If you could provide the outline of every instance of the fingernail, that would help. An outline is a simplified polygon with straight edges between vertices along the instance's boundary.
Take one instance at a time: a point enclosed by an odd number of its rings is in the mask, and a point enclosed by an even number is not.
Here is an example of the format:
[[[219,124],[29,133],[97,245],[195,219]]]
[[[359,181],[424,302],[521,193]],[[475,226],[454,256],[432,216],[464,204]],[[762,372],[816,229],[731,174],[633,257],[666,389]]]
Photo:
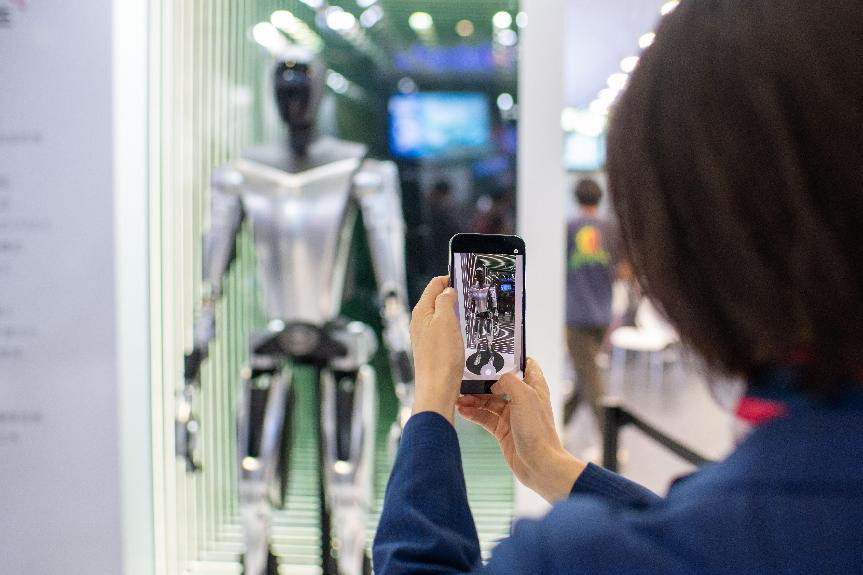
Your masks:
[[[443,293],[448,295],[454,293],[456,293],[455,292],[454,288],[451,287],[447,287],[444,291]]]

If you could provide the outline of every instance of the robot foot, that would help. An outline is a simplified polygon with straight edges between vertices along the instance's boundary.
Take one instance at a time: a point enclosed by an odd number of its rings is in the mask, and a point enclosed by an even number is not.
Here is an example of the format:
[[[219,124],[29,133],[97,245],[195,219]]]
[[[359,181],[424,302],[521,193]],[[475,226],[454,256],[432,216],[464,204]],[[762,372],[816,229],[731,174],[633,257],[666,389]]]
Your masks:
[[[268,553],[268,554],[265,572],[261,573],[246,573],[245,568],[241,571],[242,575],[278,575],[278,562],[276,557],[271,550]],[[241,563],[245,565],[245,558],[244,555],[241,559]]]

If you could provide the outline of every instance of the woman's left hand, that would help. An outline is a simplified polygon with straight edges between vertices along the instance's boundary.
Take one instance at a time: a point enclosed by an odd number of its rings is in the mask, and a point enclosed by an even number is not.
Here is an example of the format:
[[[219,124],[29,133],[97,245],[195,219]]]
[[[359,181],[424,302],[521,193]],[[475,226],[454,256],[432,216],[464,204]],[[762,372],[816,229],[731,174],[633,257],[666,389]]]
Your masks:
[[[566,498],[586,465],[566,452],[558,437],[553,416],[548,385],[537,362],[529,357],[523,380],[511,373],[505,374],[492,388],[493,396],[463,396],[458,401],[459,412],[464,418],[482,426],[497,439],[505,459],[515,475],[524,485],[534,490],[551,503]]]
[[[415,367],[415,397],[413,413],[428,411],[439,413],[452,423],[455,404],[459,394],[465,359],[462,334],[456,312],[457,299],[455,290],[449,286],[448,276],[439,276],[431,280],[413,311],[411,323],[411,337]]]

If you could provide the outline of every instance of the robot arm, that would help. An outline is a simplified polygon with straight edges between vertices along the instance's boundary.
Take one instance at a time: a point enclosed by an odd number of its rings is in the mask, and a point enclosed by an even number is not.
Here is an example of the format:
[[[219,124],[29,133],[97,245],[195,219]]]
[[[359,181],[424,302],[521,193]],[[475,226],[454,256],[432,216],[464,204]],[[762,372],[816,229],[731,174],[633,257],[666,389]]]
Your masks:
[[[494,315],[497,316],[498,312],[497,293],[497,287],[493,284],[489,288],[489,292],[490,306]]]
[[[204,237],[203,256],[203,272],[204,298],[198,310],[193,333],[193,350],[186,356],[185,367],[185,380],[190,381],[197,381],[201,364],[206,357],[209,344],[215,336],[215,304],[221,293],[223,279],[235,257],[236,239],[244,216],[238,190],[242,182],[242,175],[229,168],[218,168],[212,176],[211,209],[210,225]]]
[[[413,392],[413,364],[411,352],[409,326],[410,321],[405,274],[404,223],[401,206],[401,197],[397,169],[392,162],[366,160],[354,180],[354,194],[362,212],[377,282],[384,328],[384,336],[387,346],[397,394],[402,407],[400,417],[402,426],[410,414]]]
[[[221,294],[222,280],[234,258],[236,239],[243,217],[242,206],[237,192],[243,177],[232,169],[222,168],[214,172],[212,180],[211,209],[211,222],[204,238],[203,261],[204,298],[197,311],[193,331],[193,348],[184,358],[184,386],[177,392],[175,437],[177,454],[183,457],[188,471],[192,472],[198,469],[194,454],[196,449],[198,425],[193,409],[193,402],[200,379],[200,366],[207,357],[209,344],[215,336],[215,302]]]

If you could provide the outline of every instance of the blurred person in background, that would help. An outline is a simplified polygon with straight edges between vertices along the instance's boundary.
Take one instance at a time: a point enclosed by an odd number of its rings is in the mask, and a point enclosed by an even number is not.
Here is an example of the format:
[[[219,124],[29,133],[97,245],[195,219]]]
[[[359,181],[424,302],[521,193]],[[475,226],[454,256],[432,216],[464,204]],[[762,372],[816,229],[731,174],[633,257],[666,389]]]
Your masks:
[[[448,248],[451,237],[457,233],[465,231],[465,224],[460,210],[453,197],[450,184],[447,180],[439,180],[434,185],[429,196],[429,208],[428,213],[429,217],[431,264],[430,274],[435,275],[447,273],[449,262],[449,255]]]
[[[601,349],[606,332],[612,320],[612,288],[615,276],[614,241],[612,228],[608,221],[599,215],[599,206],[603,193],[597,182],[586,177],[578,182],[574,192],[580,213],[567,225],[567,271],[566,302],[567,344],[577,377],[573,392],[565,402],[564,413],[564,425],[568,425],[582,399],[588,400],[601,436],[603,429],[603,415],[601,400],[605,393],[605,386],[597,364],[597,356]]]
[[[443,276],[432,281],[414,311],[411,331],[416,370],[415,401],[389,483],[373,549],[377,575],[409,573],[862,573],[863,567],[863,267],[860,262],[863,228],[863,1],[808,2],[803,0],[685,0],[660,22],[655,41],[643,54],[615,108],[608,139],[608,169],[612,201],[620,223],[623,248],[646,295],[664,311],[684,341],[717,371],[745,378],[748,388],[737,404],[736,417],[751,428],[728,457],[674,482],[665,497],[565,452],[557,435],[546,382],[536,361],[529,360],[523,381],[510,373],[495,383],[490,396],[459,396],[464,354],[455,306],[456,296]],[[457,435],[452,424],[456,405],[460,414],[493,434],[516,478],[554,505],[544,518],[519,520],[484,565],[467,497]]]
[[[505,191],[494,194],[483,194],[476,201],[474,214],[471,221],[471,232],[484,234],[514,234],[514,209],[511,192]]]

